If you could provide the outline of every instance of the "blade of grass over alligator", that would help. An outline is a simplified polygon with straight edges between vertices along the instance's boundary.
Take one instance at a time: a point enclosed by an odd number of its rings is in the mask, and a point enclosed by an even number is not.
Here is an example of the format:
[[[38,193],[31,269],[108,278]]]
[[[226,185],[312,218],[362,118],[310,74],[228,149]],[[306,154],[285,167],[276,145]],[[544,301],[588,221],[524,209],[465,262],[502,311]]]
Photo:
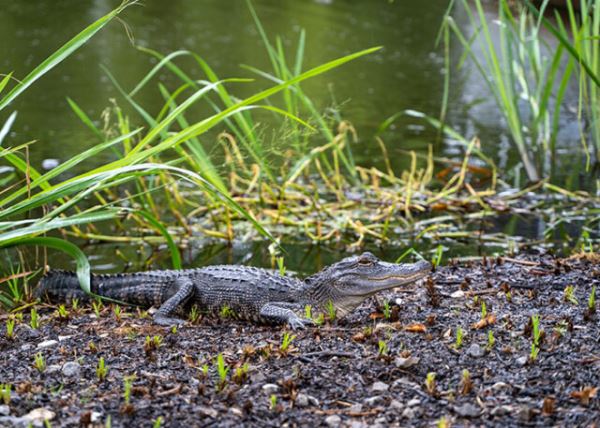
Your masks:
[[[381,291],[415,282],[427,275],[431,268],[429,262],[423,261],[412,264],[395,264],[382,261],[372,254],[367,252],[360,255],[349,257],[327,267],[303,280],[264,269],[234,265],[221,265],[185,270],[170,270],[110,275],[93,275],[91,279],[91,292],[98,295],[145,307],[158,306],[153,318],[157,324],[169,326],[184,323],[179,317],[185,317],[194,304],[201,311],[217,314],[226,306],[236,318],[271,324],[288,324],[292,329],[301,328],[313,321],[299,315],[307,305],[324,311],[328,305],[333,305],[339,316],[345,316],[369,297]],[[88,296],[80,289],[76,273],[54,270],[43,277],[37,289],[37,297],[44,297],[52,302],[69,301],[74,298],[83,299]]]

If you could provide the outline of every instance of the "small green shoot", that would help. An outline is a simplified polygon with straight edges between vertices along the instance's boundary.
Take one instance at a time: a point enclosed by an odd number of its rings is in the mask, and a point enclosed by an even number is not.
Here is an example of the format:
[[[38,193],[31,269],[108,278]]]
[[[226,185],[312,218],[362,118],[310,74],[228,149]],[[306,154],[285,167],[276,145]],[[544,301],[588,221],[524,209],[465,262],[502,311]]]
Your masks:
[[[10,340],[14,339],[14,335],[15,319],[11,318],[10,318],[6,320],[6,338]]]
[[[113,306],[113,313],[117,322],[121,322],[122,314],[122,310],[119,304]]]
[[[486,304],[484,300],[482,300],[481,303],[481,319],[485,319],[487,315],[487,308]]]
[[[223,356],[220,352],[217,357],[217,372],[219,380],[217,387],[218,390],[221,391],[226,387],[227,383],[227,375],[230,369],[230,368],[226,366]]]
[[[232,380],[237,384],[240,385],[245,382],[248,378],[248,376],[249,368],[248,363],[245,363],[241,366],[236,368],[232,376]]]
[[[531,318],[532,327],[533,335],[533,340],[531,345],[530,356],[530,361],[535,361],[537,358],[540,350],[540,346],[541,332],[539,326],[539,315],[533,315]]]
[[[443,249],[442,245],[438,245],[432,261],[432,264],[435,270],[441,264],[443,253]]]
[[[588,309],[591,314],[595,313],[596,307],[596,285],[593,285],[590,294],[588,298]]]
[[[177,325],[173,325],[170,330],[171,332],[171,334],[177,334],[178,328],[177,330]]]
[[[470,373],[468,369],[463,369],[462,374],[460,386],[460,393],[463,395],[468,395],[471,391],[473,387],[473,385]]]
[[[45,371],[46,367],[46,363],[44,358],[41,352],[38,352],[34,357],[34,367],[41,373]]]
[[[578,305],[579,303],[577,299],[574,294],[575,290],[575,288],[573,285],[569,285],[565,288],[564,293],[564,301],[568,302],[574,305]]]
[[[103,304],[101,300],[97,300],[92,302],[92,307],[95,315],[98,319],[100,317],[100,313],[103,307]]]
[[[193,324],[197,322],[199,320],[200,314],[199,310],[197,305],[194,304],[191,308],[189,313],[188,316],[188,320]]]
[[[389,320],[391,317],[391,308],[390,304],[388,300],[385,300],[383,304],[383,313],[386,320]]]
[[[277,397],[275,394],[271,394],[270,399],[270,408],[271,410],[275,410],[277,406]]]
[[[0,399],[7,407],[10,403],[11,397],[11,388],[12,388],[10,384],[0,384]]]
[[[102,381],[106,379],[109,370],[105,363],[104,357],[100,357],[98,361],[98,364],[96,370],[96,375],[99,381]]]
[[[73,298],[71,302],[71,306],[74,312],[77,312],[79,307],[79,299],[75,298]]]
[[[493,348],[495,344],[495,338],[492,330],[489,330],[488,333],[487,347],[488,351],[492,349],[494,349]]]
[[[462,347],[464,335],[464,330],[459,326],[456,331],[455,346],[456,349],[458,349]]]
[[[312,313],[312,306],[310,305],[306,305],[304,309],[305,318],[307,319],[311,319],[313,318]]]
[[[57,314],[59,319],[65,321],[63,320],[68,320],[69,316],[70,316],[69,312],[64,304],[62,304],[58,306],[57,310]]]
[[[325,318],[323,313],[320,313],[316,318],[312,318],[312,319],[316,326],[322,326],[325,322]]]
[[[278,267],[279,273],[281,276],[285,276],[286,270],[286,268],[284,264],[284,258],[282,257],[278,257],[277,256],[276,261]]]
[[[136,379],[136,375],[135,374],[130,376],[126,376],[123,378],[124,384],[124,391],[123,395],[124,401],[126,406],[130,405],[131,396],[132,384],[135,379]]]
[[[425,387],[426,385],[426,390],[429,394],[433,396],[436,395],[436,384],[435,380],[436,376],[436,373],[432,372],[428,372],[426,376]]]
[[[224,319],[233,318],[235,315],[235,313],[232,308],[227,305],[223,305],[220,309],[219,314],[220,318]]]
[[[336,310],[333,302],[331,299],[327,301],[326,308],[328,316],[330,322],[333,322],[336,318]]]
[[[35,308],[31,308],[30,315],[30,327],[35,330],[39,328],[40,326],[39,315],[36,309]]]
[[[378,343],[378,356],[381,357],[387,356],[389,352],[388,346],[386,341],[382,340],[379,340]]]
[[[290,335],[289,332],[284,332],[283,336],[282,337],[282,341],[280,347],[280,352],[283,354],[287,354],[289,347],[292,342],[296,337],[296,335]]]
[[[144,342],[143,348],[147,356],[152,354],[152,352],[158,349],[161,345],[163,341],[163,337],[159,335],[155,335],[151,337],[147,335]]]
[[[162,416],[158,416],[154,422],[153,423],[153,428],[161,428],[162,423],[164,419],[163,418]]]

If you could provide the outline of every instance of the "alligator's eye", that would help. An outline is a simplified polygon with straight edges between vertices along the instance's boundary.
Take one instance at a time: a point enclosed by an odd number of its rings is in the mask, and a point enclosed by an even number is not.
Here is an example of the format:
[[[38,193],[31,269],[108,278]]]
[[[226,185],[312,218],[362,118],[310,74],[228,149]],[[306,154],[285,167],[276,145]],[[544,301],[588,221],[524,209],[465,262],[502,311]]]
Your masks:
[[[364,258],[358,260],[358,264],[362,266],[368,266],[373,264],[373,262],[371,260]]]

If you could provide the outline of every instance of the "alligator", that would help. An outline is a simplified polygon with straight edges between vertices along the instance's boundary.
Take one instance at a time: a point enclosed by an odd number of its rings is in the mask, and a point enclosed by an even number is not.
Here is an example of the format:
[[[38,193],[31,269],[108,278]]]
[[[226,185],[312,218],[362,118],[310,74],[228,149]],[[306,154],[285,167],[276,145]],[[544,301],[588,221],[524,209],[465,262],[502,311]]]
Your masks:
[[[313,322],[302,315],[307,305],[324,311],[332,305],[340,317],[347,315],[365,300],[379,292],[415,282],[426,276],[432,267],[428,262],[422,261],[412,264],[398,264],[381,261],[373,254],[367,252],[346,258],[302,280],[292,276],[261,268],[233,265],[218,265],[186,270],[160,270],[127,274],[91,275],[91,294],[145,307],[158,307],[153,316],[154,322],[160,325],[169,326],[180,324],[195,304],[200,311],[217,314],[226,307],[233,316],[240,319],[269,324],[288,324],[291,329],[303,328]],[[89,296],[80,288],[77,276],[72,272],[50,270],[41,280],[35,294],[52,302],[69,301],[74,298],[85,299]]]

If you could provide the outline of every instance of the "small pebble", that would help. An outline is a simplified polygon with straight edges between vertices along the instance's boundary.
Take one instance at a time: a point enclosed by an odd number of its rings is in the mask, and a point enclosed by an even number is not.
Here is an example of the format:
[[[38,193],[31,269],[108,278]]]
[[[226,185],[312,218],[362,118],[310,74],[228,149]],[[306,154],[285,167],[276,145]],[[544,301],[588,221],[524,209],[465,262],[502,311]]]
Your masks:
[[[527,356],[523,356],[516,359],[516,364],[520,367],[522,367],[526,365],[528,361],[528,357]]]
[[[481,409],[477,406],[470,403],[466,403],[460,406],[454,406],[454,411],[459,415],[463,417],[477,417],[481,413]]]
[[[384,399],[380,396],[373,396],[375,397],[370,397],[366,398],[363,400],[364,404],[371,407],[382,402],[383,400]]]
[[[67,377],[75,377],[79,376],[81,371],[81,367],[80,364],[74,361],[70,361],[72,362],[67,362],[63,365],[62,370],[63,375]]]
[[[56,340],[48,340],[38,343],[37,347],[41,349],[53,347],[58,344],[58,341]]]
[[[33,347],[33,345],[28,343],[29,344],[25,344],[20,347],[21,350],[27,352],[25,351],[30,351]]]
[[[480,358],[484,356],[485,354],[485,350],[479,345],[474,343],[470,345],[467,351],[468,354],[472,357],[476,358]]]
[[[279,386],[275,384],[266,384],[262,386],[262,390],[263,390],[265,394],[270,395],[275,393],[279,390]]]
[[[296,397],[295,401],[295,405],[298,407],[307,407],[309,404],[309,399],[307,395],[302,393],[299,393]]]
[[[10,409],[8,405],[0,405],[0,416],[8,416],[10,413]]]
[[[406,407],[400,401],[396,400],[392,400],[389,406],[391,408],[397,411],[400,411],[404,409]]]
[[[404,358],[400,357],[395,357],[394,362],[395,366],[399,368],[405,368],[403,369],[409,368],[419,363],[420,359],[421,358],[413,357]]]
[[[372,385],[371,390],[374,392],[387,392],[389,389],[389,385],[383,382],[378,382],[380,381],[376,382]]]
[[[242,410],[237,407],[232,407],[230,408],[229,409],[229,413],[235,416],[239,417],[243,417],[244,414]]]
[[[407,402],[407,407],[415,407],[420,405],[421,404],[421,400],[417,398],[413,398]]]
[[[325,418],[325,423],[330,427],[339,427],[342,421],[341,417],[337,415],[330,415]]]
[[[413,419],[416,417],[416,413],[415,409],[408,407],[410,408],[406,408],[402,413],[402,417],[408,419]]]
[[[45,374],[52,374],[60,372],[62,367],[58,364],[51,364],[53,365],[48,365],[44,371]]]

